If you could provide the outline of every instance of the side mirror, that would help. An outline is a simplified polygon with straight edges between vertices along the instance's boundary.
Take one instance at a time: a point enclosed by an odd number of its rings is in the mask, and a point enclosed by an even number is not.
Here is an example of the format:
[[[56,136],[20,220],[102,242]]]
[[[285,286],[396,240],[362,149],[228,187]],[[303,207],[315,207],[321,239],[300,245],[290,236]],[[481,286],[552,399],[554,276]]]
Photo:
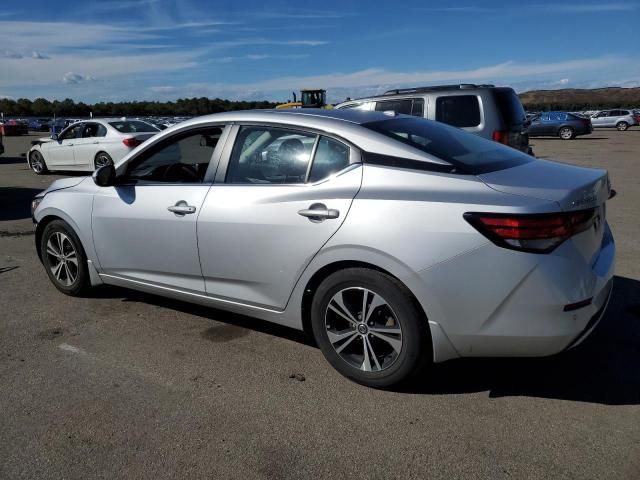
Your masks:
[[[52,133],[50,137],[52,140],[57,141],[58,141],[59,137],[58,139],[58,134],[54,133]]]
[[[116,170],[114,165],[105,165],[95,170],[92,175],[92,178],[95,184],[101,187],[106,187],[114,185],[116,180]]]

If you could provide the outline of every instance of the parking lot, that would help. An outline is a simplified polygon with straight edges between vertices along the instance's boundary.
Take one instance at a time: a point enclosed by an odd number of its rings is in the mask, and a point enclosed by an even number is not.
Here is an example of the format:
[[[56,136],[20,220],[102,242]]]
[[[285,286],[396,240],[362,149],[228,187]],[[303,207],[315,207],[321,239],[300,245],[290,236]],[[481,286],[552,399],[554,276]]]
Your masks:
[[[22,157],[33,137],[5,137],[5,153],[0,160],[0,478],[489,478],[640,478],[640,129],[636,127],[626,132],[603,130],[572,141],[537,138],[532,142],[536,156],[608,169],[617,194],[606,211],[618,246],[617,273],[611,305],[596,332],[578,348],[562,355],[540,359],[466,359],[434,366],[428,376],[403,391],[387,392],[361,387],[340,376],[301,333],[248,318],[128,290],[106,287],[93,291],[90,298],[68,298],[54,288],[36,257],[29,203],[32,197],[60,175],[35,176]]]

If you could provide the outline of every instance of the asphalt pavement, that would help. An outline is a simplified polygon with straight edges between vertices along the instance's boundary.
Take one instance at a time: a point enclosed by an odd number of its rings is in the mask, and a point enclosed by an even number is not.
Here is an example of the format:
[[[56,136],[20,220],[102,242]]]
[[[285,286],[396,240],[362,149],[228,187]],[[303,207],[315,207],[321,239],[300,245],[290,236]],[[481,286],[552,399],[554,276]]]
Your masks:
[[[618,245],[617,275],[610,307],[600,326],[586,342],[571,352],[543,359],[463,359],[440,364],[404,391],[378,391],[354,384],[334,371],[313,344],[298,332],[249,318],[123,289],[101,287],[85,298],[68,298],[53,288],[36,256],[29,204],[31,197],[61,175],[35,176],[22,156],[33,137],[5,138],[6,153],[0,157],[0,479],[172,478],[292,478],[404,478],[515,478],[640,479],[640,142],[640,127],[625,132],[602,131],[571,141],[535,138],[534,149],[538,156],[609,169],[618,196],[608,203],[608,217]]]

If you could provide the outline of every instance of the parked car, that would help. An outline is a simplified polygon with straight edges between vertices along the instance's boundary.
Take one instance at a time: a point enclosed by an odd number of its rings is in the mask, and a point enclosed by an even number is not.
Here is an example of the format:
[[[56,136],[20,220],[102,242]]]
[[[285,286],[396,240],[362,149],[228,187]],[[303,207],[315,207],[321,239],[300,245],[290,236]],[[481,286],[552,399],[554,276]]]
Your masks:
[[[36,119],[32,119],[28,121],[29,130],[34,131],[39,131],[46,132],[50,131],[52,120],[45,118],[40,118]]]
[[[46,173],[51,170],[68,170],[91,171],[101,166],[117,162],[134,148],[157,133],[159,129],[145,122],[136,120],[108,119],[92,120],[75,122],[70,125],[59,134],[53,134],[48,138],[42,138],[33,142],[27,156],[28,165],[38,175]]]
[[[491,85],[457,84],[389,90],[382,95],[353,100],[336,105],[336,109],[352,108],[376,111],[393,111],[400,114],[407,114],[434,120],[454,126],[488,139],[507,145],[527,153],[531,153],[527,131],[527,118],[519,98],[513,89]]]
[[[566,112],[544,112],[532,118],[528,131],[530,137],[551,136],[557,136],[564,140],[571,140],[578,136],[592,133],[593,129],[590,119]]]
[[[626,131],[631,126],[639,124],[630,110],[622,109],[615,109],[613,110],[604,110],[590,117],[594,128],[616,128],[620,131]]]
[[[591,332],[604,313],[612,287],[615,246],[604,212],[610,189],[607,171],[545,161],[438,122],[396,114],[350,110],[303,110],[226,112],[197,118],[161,132],[115,164],[102,166],[91,177],[59,179],[32,201],[36,248],[49,278],[62,293],[75,296],[99,284],[119,285],[249,315],[312,333],[328,361],[344,375],[367,386],[388,387],[419,373],[425,365],[460,356],[547,356],[577,345]],[[269,149],[278,141],[278,155]]]

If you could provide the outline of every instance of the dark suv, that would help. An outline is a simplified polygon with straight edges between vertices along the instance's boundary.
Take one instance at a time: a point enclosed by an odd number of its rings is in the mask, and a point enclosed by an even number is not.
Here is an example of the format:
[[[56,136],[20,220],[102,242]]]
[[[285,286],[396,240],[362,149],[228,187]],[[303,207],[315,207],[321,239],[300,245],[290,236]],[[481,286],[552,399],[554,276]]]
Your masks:
[[[530,153],[526,114],[518,96],[512,88],[491,85],[457,84],[389,90],[381,95],[347,101],[338,105],[334,108],[356,108],[365,110],[386,111],[417,116],[449,124],[486,138],[494,140],[525,152]]]

